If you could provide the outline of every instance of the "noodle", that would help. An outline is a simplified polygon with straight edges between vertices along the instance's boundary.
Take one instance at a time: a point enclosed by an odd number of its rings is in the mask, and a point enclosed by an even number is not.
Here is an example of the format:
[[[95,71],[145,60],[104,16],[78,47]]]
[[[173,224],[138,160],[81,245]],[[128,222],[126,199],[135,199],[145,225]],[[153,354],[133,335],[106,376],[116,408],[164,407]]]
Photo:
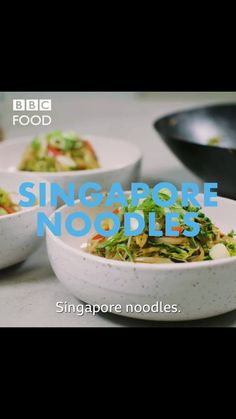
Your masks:
[[[117,212],[121,221],[121,227],[117,234],[107,238],[99,235],[93,236],[89,241],[87,245],[87,251],[92,254],[100,256],[109,259],[124,261],[130,261],[138,263],[149,263],[153,264],[168,263],[188,263],[214,259],[222,257],[219,252],[223,250],[223,257],[228,256],[236,256],[236,242],[234,238],[234,231],[225,236],[212,222],[206,215],[201,212],[201,208],[192,208],[190,204],[186,207],[182,207],[180,197],[173,207],[169,207],[171,211],[179,214],[178,222],[179,226],[172,229],[177,232],[176,236],[169,237],[165,236],[159,237],[149,236],[149,231],[148,218],[150,211],[155,212],[158,228],[165,232],[165,209],[156,206],[150,196],[140,202],[136,208],[131,206],[131,198],[128,202],[128,207],[114,210]],[[135,237],[131,236],[127,237],[124,233],[124,215],[128,212],[133,212],[136,210],[142,214],[145,220],[145,228],[142,234]],[[194,221],[198,223],[200,228],[198,234],[194,237],[187,237],[183,235],[185,230],[191,231],[189,227],[184,224],[184,217],[187,212],[195,212],[197,215]]]

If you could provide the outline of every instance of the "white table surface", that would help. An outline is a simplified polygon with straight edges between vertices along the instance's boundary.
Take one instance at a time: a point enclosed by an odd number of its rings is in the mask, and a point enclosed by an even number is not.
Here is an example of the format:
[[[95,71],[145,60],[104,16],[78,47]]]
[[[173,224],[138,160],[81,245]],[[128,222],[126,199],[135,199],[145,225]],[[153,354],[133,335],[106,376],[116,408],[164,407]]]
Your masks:
[[[217,100],[212,93],[210,99],[204,95],[185,95],[184,101],[179,93],[174,96],[161,94],[159,100],[138,99],[134,94],[82,93],[55,93],[51,94],[47,93],[40,97],[53,97],[53,128],[66,128],[75,129],[80,132],[124,138],[136,144],[142,149],[144,156],[142,175],[142,179],[152,185],[162,180],[174,182],[178,187],[185,180],[202,182],[182,166],[158,137],[152,126],[153,121],[158,117],[167,113],[183,108]],[[153,326],[160,327],[167,326],[182,327],[191,326],[216,327],[221,326],[236,327],[236,311],[215,318],[191,322],[173,323],[140,321],[107,314],[94,316],[87,314],[81,317],[75,314],[56,313],[56,301],[62,301],[77,305],[79,303],[59,282],[53,273],[48,261],[44,243],[26,262],[20,265],[0,272],[0,327],[14,326],[19,327],[25,326],[46,327],[86,327]],[[30,128],[19,129],[10,126],[11,113],[9,110],[7,125],[7,136],[9,140],[13,137],[33,134],[34,130]],[[16,98],[25,96],[17,94]]]

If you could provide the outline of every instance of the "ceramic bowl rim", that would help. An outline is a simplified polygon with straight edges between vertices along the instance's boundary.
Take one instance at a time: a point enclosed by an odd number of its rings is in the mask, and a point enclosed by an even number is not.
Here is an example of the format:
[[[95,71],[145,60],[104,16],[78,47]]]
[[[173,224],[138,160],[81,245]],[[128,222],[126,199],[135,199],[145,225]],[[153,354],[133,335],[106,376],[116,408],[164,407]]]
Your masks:
[[[17,169],[10,173],[24,173],[33,176],[47,176],[49,179],[55,177],[81,177],[85,177],[88,175],[106,174],[106,173],[119,171],[127,168],[141,161],[143,157],[143,153],[138,146],[129,141],[115,137],[108,136],[104,136],[93,134],[81,134],[82,137],[92,137],[105,140],[108,139],[113,140],[122,144],[130,146],[135,152],[135,158],[128,163],[119,165],[114,168],[103,168],[103,167],[96,169],[82,170],[54,172],[39,172],[21,171]],[[29,144],[30,140],[32,140],[32,136],[21,137],[12,139],[8,139],[0,145],[0,151],[8,147],[13,144],[17,144],[22,143]],[[0,167],[0,171],[6,173],[11,172],[7,169],[5,169]]]

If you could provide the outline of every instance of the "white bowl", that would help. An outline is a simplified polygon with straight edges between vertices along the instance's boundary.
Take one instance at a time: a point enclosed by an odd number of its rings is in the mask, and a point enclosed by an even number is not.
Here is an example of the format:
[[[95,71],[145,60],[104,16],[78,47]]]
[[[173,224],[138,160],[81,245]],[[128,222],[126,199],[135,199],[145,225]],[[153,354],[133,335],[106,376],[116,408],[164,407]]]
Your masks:
[[[71,237],[63,228],[62,237],[55,237],[51,232],[47,231],[47,245],[49,258],[54,272],[61,282],[79,299],[92,305],[96,304],[103,305],[118,304],[122,305],[122,313],[114,313],[131,317],[149,320],[161,320],[174,321],[199,319],[219,315],[236,309],[236,257],[221,260],[197,262],[185,264],[167,264],[159,265],[114,261],[86,253],[81,247],[87,240],[88,236],[80,238]],[[218,208],[205,208],[202,204],[203,211],[226,233],[236,228],[236,201],[218,197]],[[152,306],[157,302],[162,305],[178,305],[178,313],[136,313],[140,308],[134,307],[139,304],[143,308],[145,304]],[[104,204],[94,209],[82,207],[78,200],[74,208],[62,207],[58,210],[62,215],[64,221],[67,215],[76,211],[85,211],[93,220],[97,214],[104,211]],[[133,304],[133,313],[126,311],[126,304]],[[199,194],[199,201],[203,203],[203,197]],[[78,227],[82,227],[83,223],[77,222]],[[89,236],[95,232],[91,231]]]
[[[82,138],[89,139],[94,148],[100,162],[101,168],[92,170],[74,171],[53,173],[45,172],[22,172],[28,173],[32,176],[44,178],[49,182],[57,183],[66,190],[68,183],[73,182],[78,189],[85,182],[93,181],[101,184],[104,190],[109,189],[113,182],[120,182],[124,189],[129,189],[131,182],[139,180],[142,156],[138,148],[134,145],[126,141],[111,138],[101,137],[90,135],[82,135]],[[20,138],[13,140],[7,140],[0,145],[0,170],[17,172],[23,154],[28,144],[32,141],[32,137],[28,138]]]
[[[37,214],[39,210],[44,212],[49,216],[53,210],[49,204],[49,193],[47,199],[47,204],[45,208],[41,208],[37,205],[30,208],[22,208],[22,210],[13,214],[11,214],[0,216],[0,269],[9,267],[25,260],[37,247],[40,243],[41,239],[37,235]],[[38,195],[38,187],[40,180],[35,178],[33,179],[24,174],[5,173],[0,171],[0,187],[13,195],[14,202],[18,203],[20,199],[19,190],[20,183],[33,181],[35,186],[32,191]],[[47,186],[47,192],[49,192],[49,183]],[[40,181],[46,183],[43,179]]]

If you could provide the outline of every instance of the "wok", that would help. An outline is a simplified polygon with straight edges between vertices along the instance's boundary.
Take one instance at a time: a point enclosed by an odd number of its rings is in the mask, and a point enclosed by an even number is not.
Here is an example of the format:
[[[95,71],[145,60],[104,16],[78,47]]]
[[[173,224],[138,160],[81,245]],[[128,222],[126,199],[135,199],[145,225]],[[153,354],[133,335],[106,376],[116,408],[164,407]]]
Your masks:
[[[197,175],[206,182],[218,182],[218,195],[236,199],[236,104],[221,104],[198,108],[171,114],[158,119],[154,124],[155,129],[168,146],[187,168]]]

